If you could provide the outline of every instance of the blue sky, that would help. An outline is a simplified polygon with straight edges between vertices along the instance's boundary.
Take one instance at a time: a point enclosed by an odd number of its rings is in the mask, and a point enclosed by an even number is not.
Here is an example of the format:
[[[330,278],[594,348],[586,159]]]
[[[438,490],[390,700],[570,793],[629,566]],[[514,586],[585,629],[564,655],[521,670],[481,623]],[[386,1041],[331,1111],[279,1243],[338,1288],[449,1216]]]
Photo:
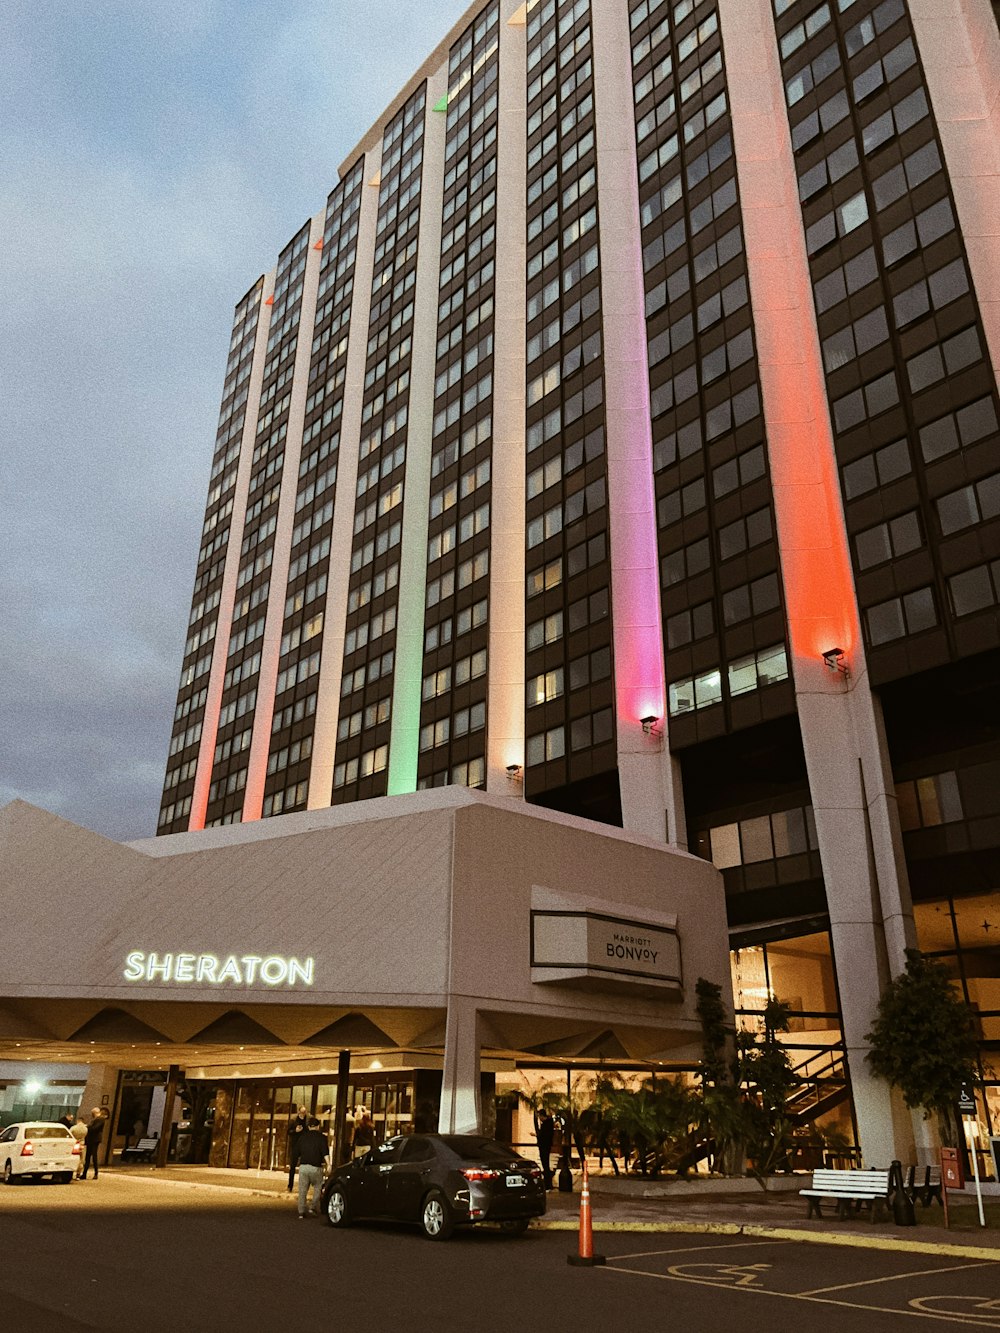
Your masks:
[[[5,163],[0,179],[0,274],[6,309],[0,349],[4,541],[0,572],[0,699],[0,805],[18,796],[112,837],[133,838],[154,833],[233,307],[307,217],[322,207],[340,163],[399,88],[468,8],[466,0],[290,0],[279,6],[256,0],[62,0],[7,0],[0,29],[6,59],[0,98]]]

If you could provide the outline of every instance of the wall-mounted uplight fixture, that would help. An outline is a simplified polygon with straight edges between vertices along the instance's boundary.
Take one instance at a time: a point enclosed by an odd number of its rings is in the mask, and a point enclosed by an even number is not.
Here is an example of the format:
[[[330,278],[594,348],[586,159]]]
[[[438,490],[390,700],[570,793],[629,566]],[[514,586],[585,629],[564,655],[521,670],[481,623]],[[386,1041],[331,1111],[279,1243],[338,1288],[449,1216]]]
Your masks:
[[[660,729],[659,725],[660,719],[654,715],[648,715],[640,719],[641,724],[644,736],[654,735],[660,735]]]
[[[823,652],[822,657],[827,667],[831,672],[841,674],[846,677],[850,674],[848,665],[844,659],[844,650],[838,647],[834,647]]]
[[[514,763],[506,766],[506,773],[508,781],[513,784],[521,783],[522,777],[522,765]]]

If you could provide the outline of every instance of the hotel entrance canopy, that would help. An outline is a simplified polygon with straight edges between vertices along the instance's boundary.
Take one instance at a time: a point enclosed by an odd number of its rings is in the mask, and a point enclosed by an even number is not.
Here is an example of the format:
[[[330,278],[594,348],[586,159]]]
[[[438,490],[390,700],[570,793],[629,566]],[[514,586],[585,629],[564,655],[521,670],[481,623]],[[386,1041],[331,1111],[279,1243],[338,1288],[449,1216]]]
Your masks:
[[[642,1063],[696,1058],[700,1042],[693,987],[701,975],[725,986],[729,972],[722,879],[712,865],[687,853],[598,824],[461,788],[448,788],[121,845],[20,801],[0,809],[0,868],[5,924],[0,941],[0,1058],[79,1062],[134,1069],[179,1064],[194,1078],[288,1075],[336,1051],[386,1052],[405,1064],[443,1064],[442,1128],[472,1128],[477,1122],[480,1060],[596,1056],[611,1050]]]

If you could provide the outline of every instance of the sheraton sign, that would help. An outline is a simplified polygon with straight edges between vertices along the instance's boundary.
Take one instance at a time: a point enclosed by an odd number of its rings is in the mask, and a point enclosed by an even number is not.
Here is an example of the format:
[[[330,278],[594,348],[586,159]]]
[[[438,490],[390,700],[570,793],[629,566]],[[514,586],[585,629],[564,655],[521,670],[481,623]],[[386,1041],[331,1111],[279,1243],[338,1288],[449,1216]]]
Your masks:
[[[171,953],[158,954],[133,951],[127,955],[123,978],[129,982],[136,982],[249,987],[263,985],[271,988],[303,986],[312,986],[314,978],[314,959],[278,956],[232,955],[221,957],[213,954]]]

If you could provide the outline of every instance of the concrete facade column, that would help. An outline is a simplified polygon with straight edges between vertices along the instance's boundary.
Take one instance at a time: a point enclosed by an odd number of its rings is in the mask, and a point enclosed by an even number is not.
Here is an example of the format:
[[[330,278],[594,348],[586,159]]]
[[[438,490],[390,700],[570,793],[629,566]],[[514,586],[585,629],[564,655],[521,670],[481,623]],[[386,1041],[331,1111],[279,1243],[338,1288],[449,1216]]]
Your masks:
[[[862,1153],[867,1164],[881,1166],[912,1155],[912,1124],[898,1097],[867,1070],[867,1038],[884,984],[905,965],[904,948],[914,942],[912,911],[893,786],[879,704],[869,687],[850,561],[772,13],[769,0],[729,0],[719,6],[724,49],[740,52],[727,68],[749,278],[797,706],[830,918],[846,1047]],[[822,654],[840,648],[847,675],[827,667]]]
[[[505,0],[501,10],[498,107],[496,257],[493,374],[493,433],[489,599],[487,791],[494,795],[523,798],[524,786],[508,778],[507,766],[525,763],[525,505],[526,181],[526,42],[524,6]]]
[[[321,253],[314,247],[323,237],[325,208],[311,219],[307,245],[298,341],[295,355],[281,491],[279,499],[270,579],[272,592],[268,599],[264,632],[261,644],[261,660],[241,822],[251,822],[261,817],[270,745],[276,683],[284,618],[284,590],[287,585],[292,532],[295,522],[298,468],[300,458]]]
[[[330,806],[339,714],[356,498],[359,450],[378,209],[381,144],[366,153],[358,230],[345,379],[337,462],[338,469],[328,574],[328,584],[307,806],[311,810]]]
[[[478,1133],[481,1127],[480,1062],[481,1049],[478,1012],[474,1001],[453,996],[448,1000],[441,1098],[438,1127],[439,1133]]]
[[[275,270],[271,270],[263,279],[259,297],[258,315],[237,470],[222,586],[217,614],[211,667],[188,826],[191,831],[204,828],[219,722],[240,563],[240,551],[245,522],[260,398],[270,325],[271,307],[265,303],[274,292]]]
[[[633,96],[627,0],[596,0],[591,4],[600,232],[607,469],[618,764],[624,829],[658,840],[686,847],[686,827],[678,766],[672,761],[666,739],[667,711],[651,422]],[[645,734],[641,718],[656,718],[655,729]]]
[[[952,191],[995,376],[1000,384],[1000,32],[989,0],[910,0],[909,10]]]
[[[387,786],[387,795],[416,791],[420,723],[430,475],[433,435],[438,292],[439,288],[446,116],[432,110],[447,90],[447,61],[427,79],[418,236],[418,262],[414,301],[410,387],[403,497],[402,533]]]

